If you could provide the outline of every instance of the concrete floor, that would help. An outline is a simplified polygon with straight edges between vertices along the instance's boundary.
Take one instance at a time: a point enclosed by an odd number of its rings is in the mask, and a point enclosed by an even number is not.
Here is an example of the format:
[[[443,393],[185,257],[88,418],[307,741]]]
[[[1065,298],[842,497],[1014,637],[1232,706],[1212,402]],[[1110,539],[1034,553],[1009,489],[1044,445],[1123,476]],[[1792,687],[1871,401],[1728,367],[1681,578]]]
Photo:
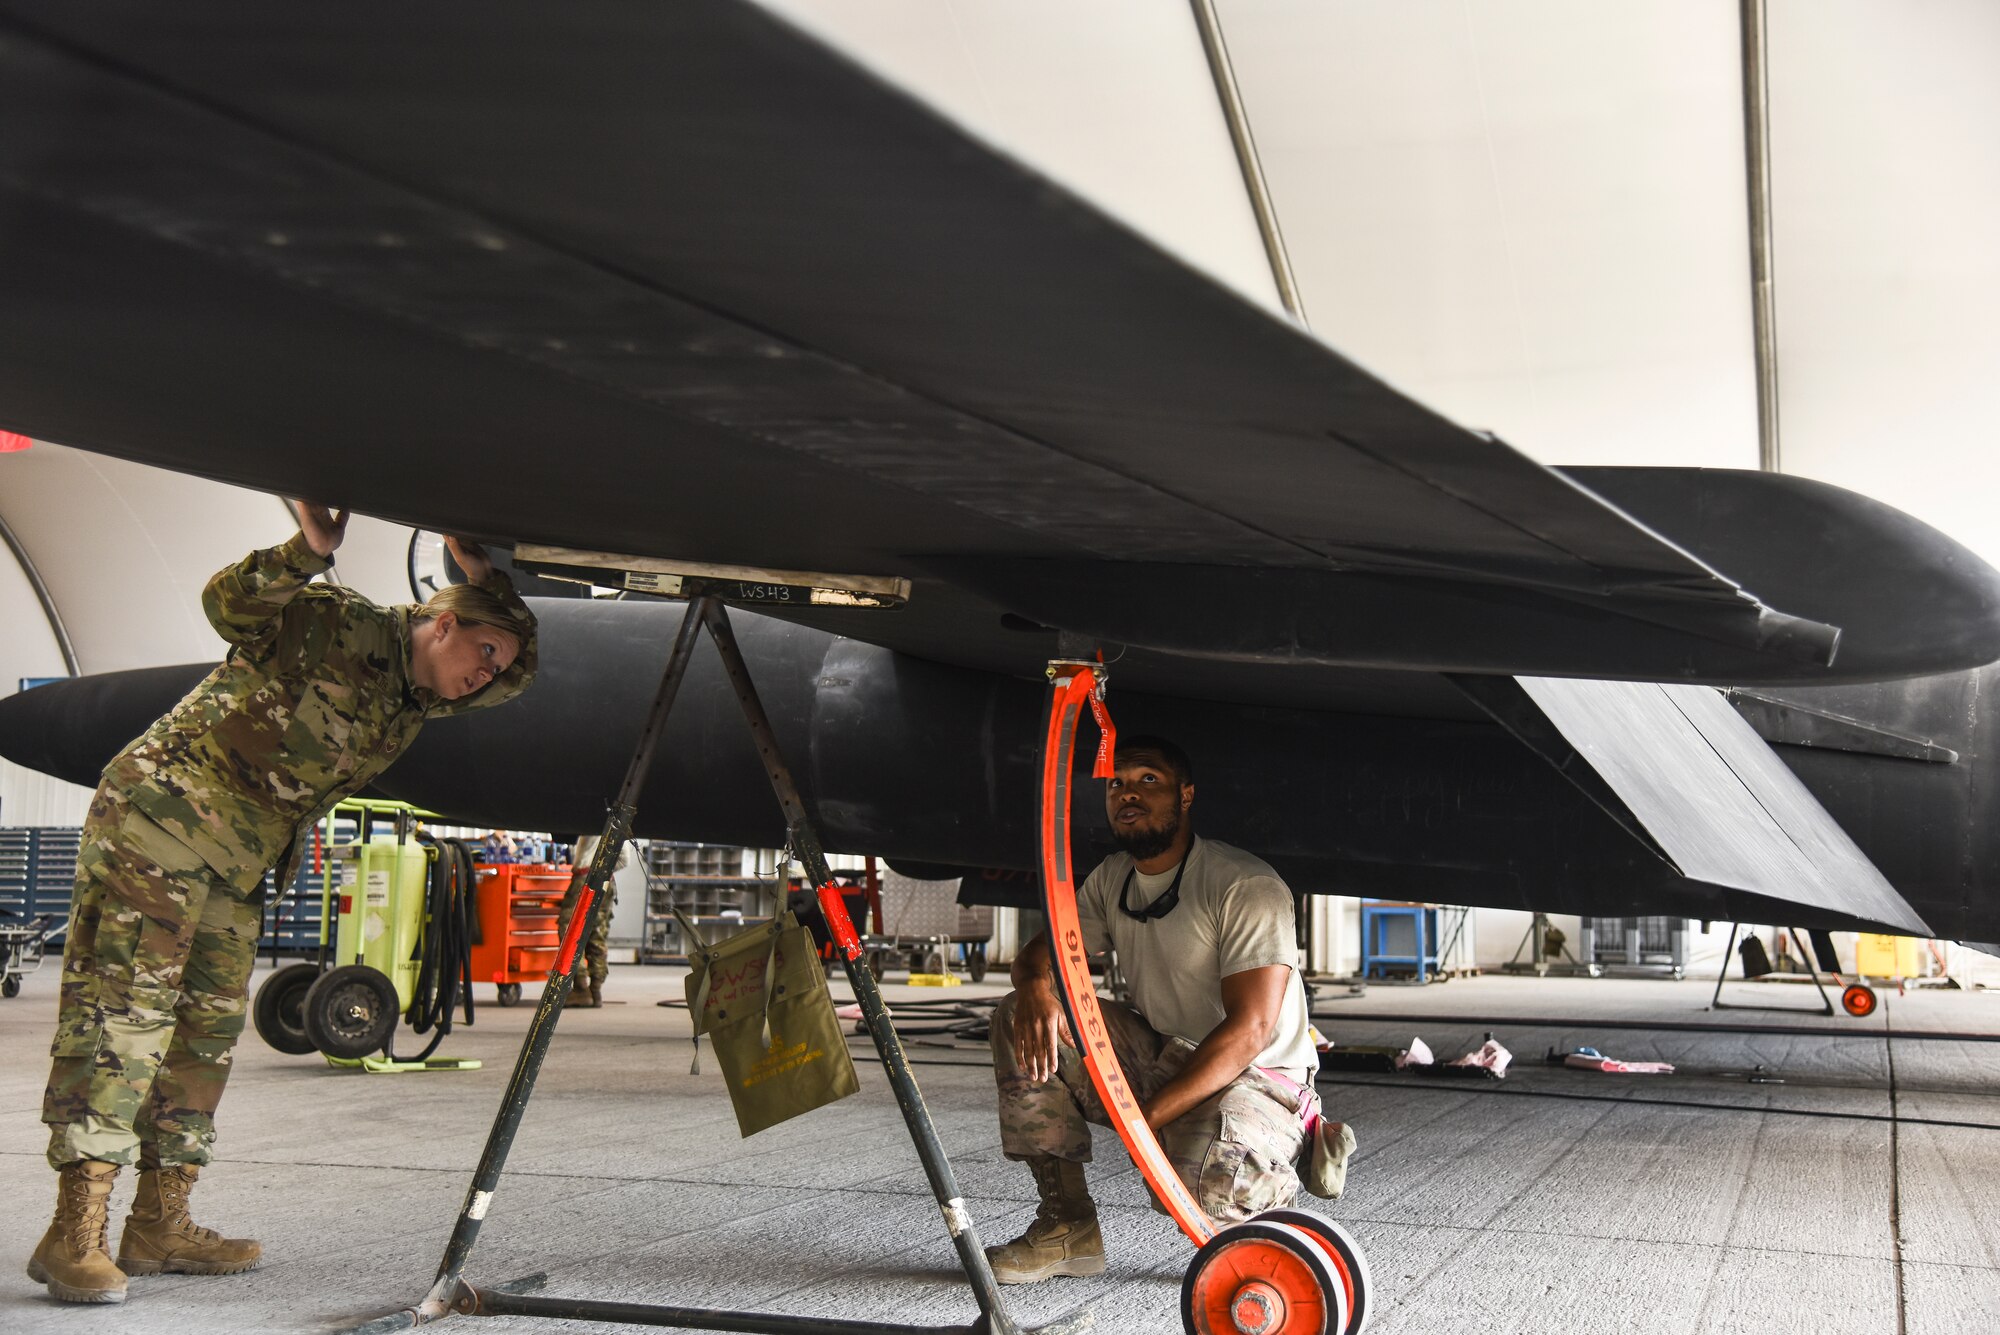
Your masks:
[[[1360,1237],[1373,1261],[1377,1332],[1906,1332],[1945,1335],[2000,1329],[2000,1044],[1608,1029],[1590,1021],[1762,1023],[1864,1034],[1887,1027],[2000,1034],[2000,993],[1928,992],[1892,997],[1871,1021],[1704,1011],[1707,983],[1488,977],[1320,996],[1321,1027],[1340,1043],[1404,1043],[1417,1032],[1445,1059],[1494,1032],[1518,1060],[1500,1085],[1417,1077],[1335,1076],[1322,1093],[1361,1137],[1347,1196],[1332,1211]],[[935,1323],[970,1321],[974,1311],[880,1071],[857,1048],[861,1096],[740,1142],[714,1066],[689,1076],[686,1013],[651,1004],[682,993],[679,970],[629,967],[614,971],[610,1008],[566,1014],[468,1274],[487,1283],[546,1269],[551,1293]],[[0,1332],[326,1332],[415,1301],[432,1274],[532,1008],[484,1006],[446,1051],[487,1060],[480,1072],[367,1077],[280,1055],[247,1035],[225,1106],[218,1162],[197,1191],[198,1219],[265,1242],[266,1265],[243,1277],[137,1279],[123,1308],[79,1308],[51,1303],[19,1273],[54,1198],[37,1115],[55,987],[52,968],[0,1006],[0,1252]],[[1123,1150],[1104,1132],[1093,1177],[1112,1259],[1108,1275],[1007,1291],[1018,1320],[1039,1323],[1088,1301],[1103,1332],[1175,1332],[1186,1243],[1149,1208]],[[920,1080],[983,1236],[1011,1237],[1033,1212],[1026,1173],[1001,1158],[982,1052],[929,1038],[911,1045]],[[1623,1078],[1543,1066],[1547,1046],[1580,1044],[1681,1065],[1674,1077]],[[943,991],[890,986],[891,1001],[995,995],[992,985]],[[1803,1005],[1806,989],[1744,986],[1741,998]],[[470,1330],[549,1331],[548,1322],[455,1319]],[[1748,1083],[1739,1073],[1760,1063],[1785,1083]]]

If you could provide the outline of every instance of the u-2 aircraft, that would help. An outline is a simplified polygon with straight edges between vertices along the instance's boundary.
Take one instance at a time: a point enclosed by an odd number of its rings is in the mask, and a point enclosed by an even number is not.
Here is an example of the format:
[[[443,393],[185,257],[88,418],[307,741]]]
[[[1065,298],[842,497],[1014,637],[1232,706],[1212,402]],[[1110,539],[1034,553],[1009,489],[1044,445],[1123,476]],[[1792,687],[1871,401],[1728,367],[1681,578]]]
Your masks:
[[[1641,912],[2000,940],[1988,714],[2000,641],[2000,574],[1943,534],[1865,497],[1791,476],[1677,468],[1550,468],[1441,416],[826,46],[748,3],[262,7],[0,0],[0,426],[38,438],[488,539],[676,562],[908,579],[908,603],[893,611],[763,603],[738,632],[828,846],[935,868],[1031,868],[1036,728],[1051,657],[1103,651],[1120,726],[1175,735],[1197,758],[1200,826],[1265,855],[1301,890],[1607,915]],[[516,706],[435,724],[379,787],[465,821],[557,830],[596,828],[657,677],[679,609],[651,599],[547,601],[543,680]],[[783,832],[716,665],[699,655],[647,786],[640,834],[771,845]],[[206,669],[193,665],[61,682],[0,702],[0,751],[81,782]]]

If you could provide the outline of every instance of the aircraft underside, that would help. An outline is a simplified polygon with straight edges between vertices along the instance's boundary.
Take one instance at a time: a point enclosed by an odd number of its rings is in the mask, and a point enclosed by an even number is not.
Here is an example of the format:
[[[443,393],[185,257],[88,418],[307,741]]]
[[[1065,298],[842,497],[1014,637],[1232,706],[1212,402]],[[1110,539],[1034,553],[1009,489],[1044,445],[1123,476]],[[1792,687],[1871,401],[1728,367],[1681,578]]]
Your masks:
[[[1871,499],[1795,477],[1705,469],[1547,469],[1489,434],[1463,428],[883,80],[754,6],[725,3],[215,11],[0,1],[0,295],[12,335],[0,360],[0,428],[455,533],[651,557],[908,579],[901,611],[797,610],[745,633],[829,838],[840,847],[953,866],[1030,866],[1028,761],[1047,659],[1104,649],[1124,719],[1178,735],[1202,760],[1204,825],[1259,849],[1305,889],[1609,914],[1651,912],[2000,936],[1984,881],[1983,718],[1943,708],[1919,729],[1893,723],[1900,701],[1942,701],[1958,687],[1866,682],[1978,682],[2000,651],[2000,575],[1951,539]],[[532,828],[592,829],[661,648],[630,605],[553,610],[544,682],[502,717],[437,725],[383,785],[449,814]],[[83,682],[7,702],[8,754],[84,781],[186,683],[172,672],[143,684]],[[752,765],[685,711],[640,829],[705,839],[776,843]],[[1840,684],[1873,691],[1874,716],[1829,718],[1785,704],[1786,691]],[[1765,691],[1724,710],[1695,683]],[[1780,765],[1751,726],[1785,743]]]

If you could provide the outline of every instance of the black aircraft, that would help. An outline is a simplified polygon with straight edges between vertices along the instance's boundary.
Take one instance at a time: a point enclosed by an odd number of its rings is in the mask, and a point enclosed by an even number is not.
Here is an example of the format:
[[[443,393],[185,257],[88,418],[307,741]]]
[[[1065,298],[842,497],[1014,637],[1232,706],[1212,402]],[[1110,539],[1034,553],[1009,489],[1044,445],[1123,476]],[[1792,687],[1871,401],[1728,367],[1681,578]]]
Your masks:
[[[2000,938],[2000,899],[1989,893],[1985,699],[2000,646],[2000,575],[1946,537],[1867,498],[1788,476],[1680,469],[1545,469],[1493,437],[1457,427],[829,49],[747,3],[262,7],[0,0],[0,426],[41,438],[447,530],[637,558],[910,580],[908,605],[886,612],[767,603],[738,629],[829,844],[937,867],[1030,867],[1034,753],[1047,659],[1103,649],[1120,725],[1176,734],[1198,758],[1203,826],[1270,857],[1301,889],[1600,914],[1644,912]],[[467,821],[559,830],[597,826],[678,615],[660,602],[568,599],[547,603],[544,682],[516,707],[435,725],[381,787]],[[717,671],[699,659],[650,783],[641,833],[767,845],[781,832]],[[47,686],[0,704],[0,746],[13,759],[83,781],[203,670],[196,665]]]

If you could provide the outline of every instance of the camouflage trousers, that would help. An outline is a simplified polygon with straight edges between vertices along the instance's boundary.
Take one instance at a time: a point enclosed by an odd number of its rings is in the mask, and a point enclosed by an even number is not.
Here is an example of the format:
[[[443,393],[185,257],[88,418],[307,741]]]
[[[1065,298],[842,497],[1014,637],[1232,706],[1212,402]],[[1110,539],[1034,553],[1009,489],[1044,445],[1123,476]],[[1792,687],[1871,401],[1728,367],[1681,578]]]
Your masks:
[[[1295,1164],[1306,1142],[1298,1109],[1303,1092],[1289,1088],[1253,1067],[1157,1133],[1163,1152],[1206,1213],[1218,1221],[1233,1222],[1263,1210],[1292,1204],[1300,1186]],[[997,1005],[990,1030],[997,1085],[1003,1154],[1016,1161],[1046,1155],[1084,1164],[1093,1158],[1089,1124],[1112,1125],[1077,1051],[1065,1043],[1059,1052],[1056,1078],[1037,1083],[1020,1070],[1014,1055],[1014,994]],[[1131,1006],[1100,1000],[1106,1026],[1124,1075],[1141,1100],[1149,1098],[1185,1065],[1194,1045],[1159,1034]]]
[[[594,927],[580,946],[572,975],[578,985],[593,981],[601,988],[608,975],[608,940],[612,911],[616,901],[615,888],[607,883],[604,898],[593,902]],[[579,870],[574,873],[559,910],[558,937],[566,937],[585,879],[584,872]]]
[[[261,928],[262,901],[233,888],[190,850],[107,787],[99,787],[83,829],[63,963],[59,1012],[42,1118],[51,1128],[48,1160],[57,1167],[85,1158],[130,1165],[143,1144],[156,1147],[162,1163],[207,1164],[215,1134],[213,1118],[231,1068],[231,1052],[245,1024],[247,985]]]

